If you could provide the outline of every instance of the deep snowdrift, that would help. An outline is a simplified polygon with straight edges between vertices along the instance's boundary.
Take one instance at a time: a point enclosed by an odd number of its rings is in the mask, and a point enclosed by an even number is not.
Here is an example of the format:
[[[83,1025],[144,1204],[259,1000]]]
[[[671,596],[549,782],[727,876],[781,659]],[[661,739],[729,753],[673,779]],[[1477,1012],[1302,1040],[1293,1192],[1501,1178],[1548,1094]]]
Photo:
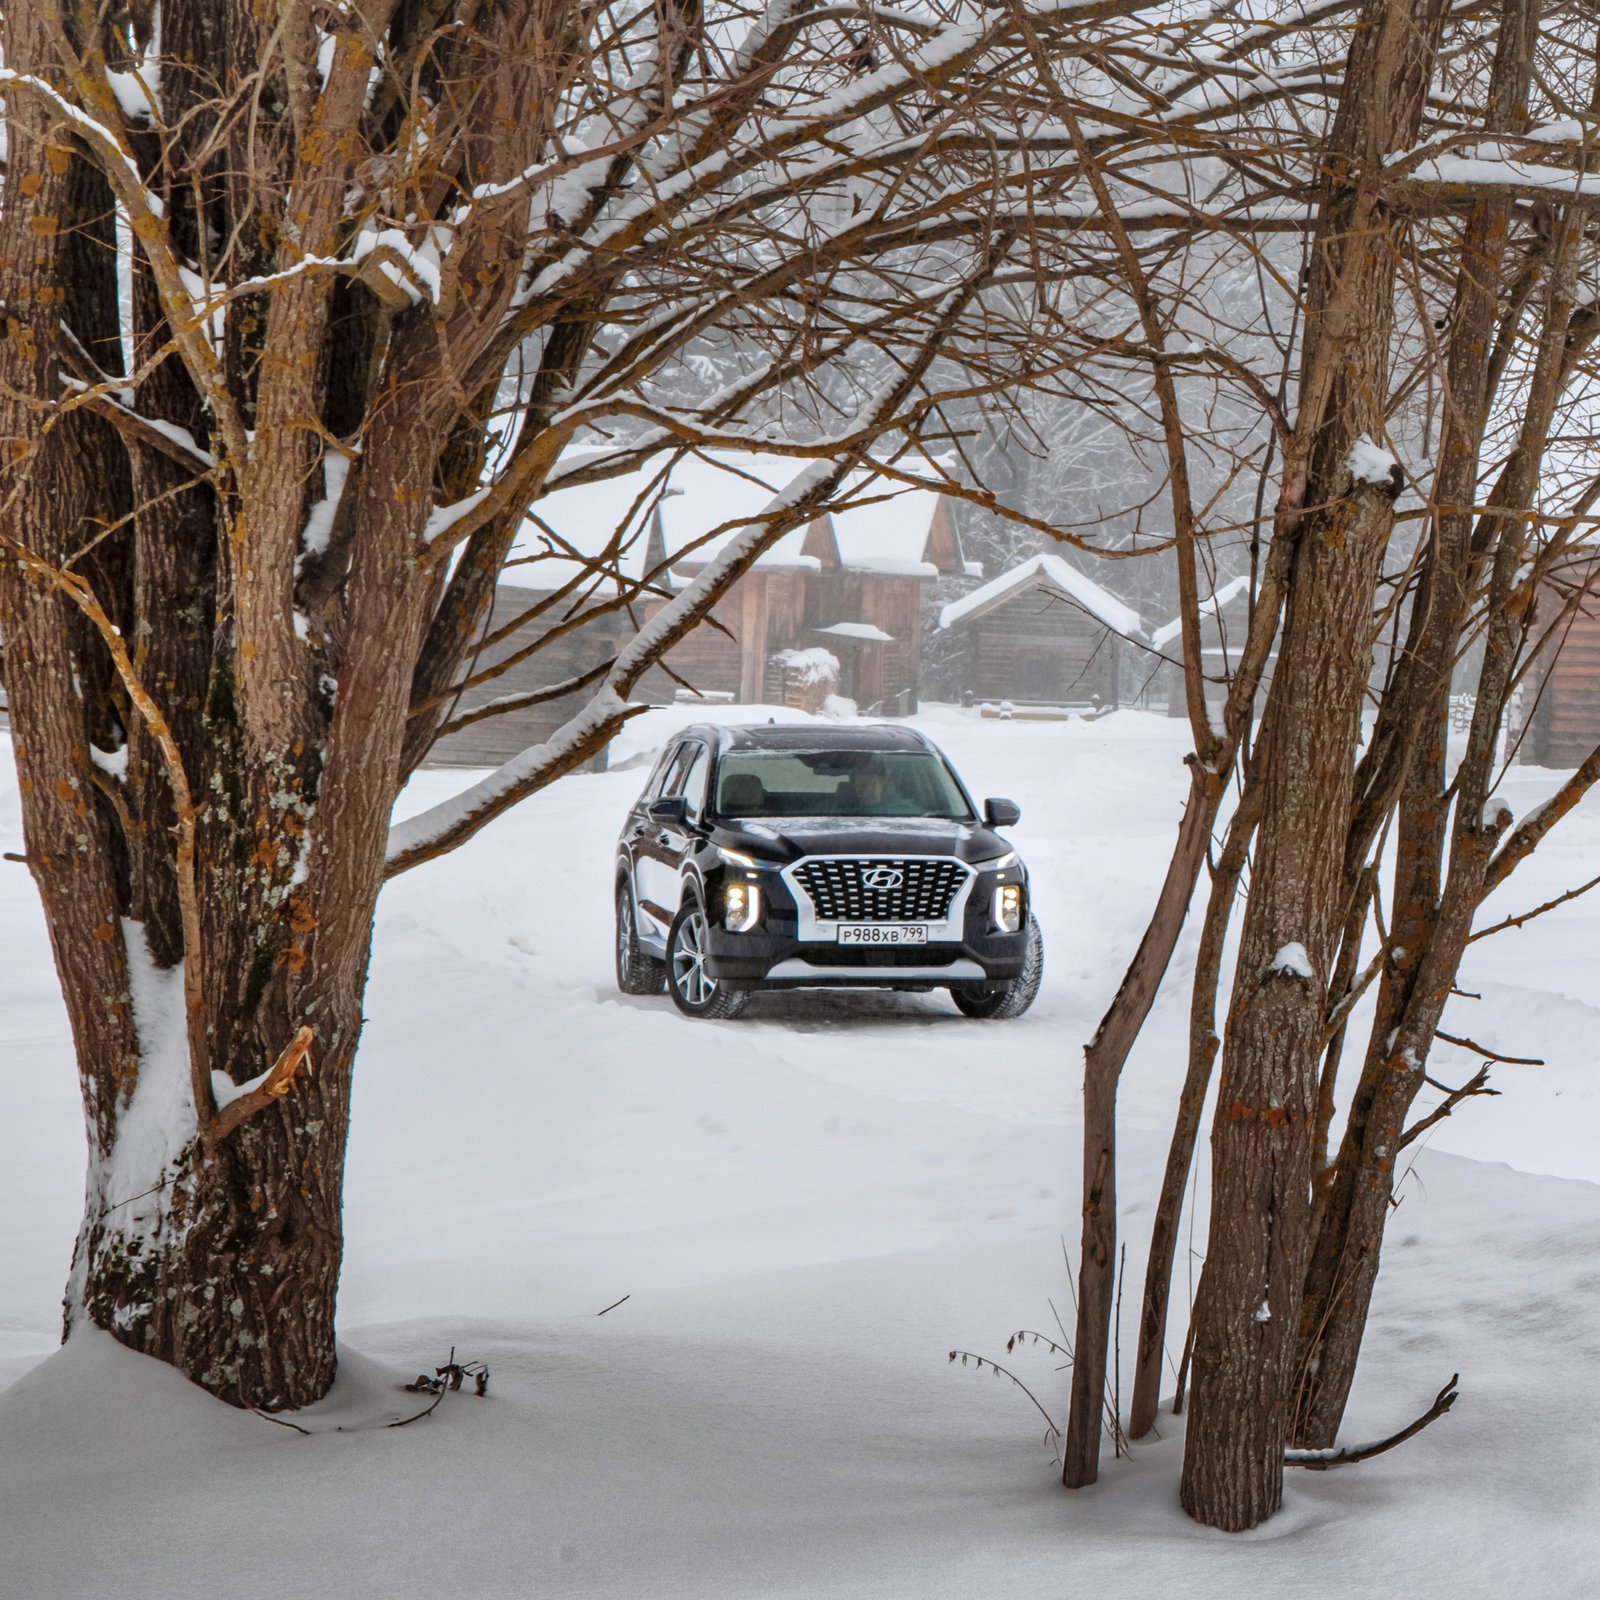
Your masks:
[[[924,718],[979,793],[1016,797],[1048,942],[1045,993],[1018,1023],[966,1023],[942,996],[767,999],[733,1025],[690,1024],[661,1000],[624,1000],[609,982],[611,840],[640,771],[573,778],[386,894],[355,1094],[339,1383],[329,1401],[298,1419],[313,1438],[219,1407],[164,1369],[91,1335],[50,1356],[83,1177],[77,1096],[39,912],[25,870],[0,868],[0,1039],[9,1110],[0,1132],[0,1380],[19,1379],[0,1399],[0,1595],[384,1595],[982,1596],[1122,1586],[1204,1596],[1257,1588],[1409,1596],[1592,1595],[1600,1546],[1600,1441],[1583,1418],[1600,1348],[1600,1186],[1595,1135],[1598,918],[1585,901],[1475,948],[1450,1030],[1550,1065],[1496,1072],[1504,1099],[1471,1103],[1436,1131],[1404,1185],[1346,1437],[1367,1438],[1411,1417],[1455,1369],[1463,1375],[1457,1410],[1396,1454],[1337,1474],[1293,1476],[1286,1511],[1254,1536],[1230,1539],[1197,1529],[1175,1506],[1180,1434],[1171,1421],[1084,1495],[1060,1491],[1034,1407],[1005,1381],[947,1364],[955,1345],[1002,1359],[1061,1420],[1067,1382],[1042,1351],[1004,1355],[1007,1334],[1071,1317],[1060,1235],[1075,1243],[1078,1053],[1136,940],[1168,852],[1183,791],[1181,724],[1127,713],[1090,725],[986,724],[947,710]],[[1125,1349],[1180,1055],[1192,946],[1184,947],[1124,1089]],[[1506,897],[1517,911],[1595,873],[1600,807],[1569,820]],[[429,1419],[396,1431],[381,1425],[421,1407],[397,1386],[454,1346],[493,1368],[489,1399],[451,1394]],[[1554,786],[1553,774],[1519,768],[1504,791],[1520,815]],[[0,845],[19,848],[9,751],[0,765]],[[416,810],[465,780],[432,772],[406,800]],[[1465,1078],[1474,1058],[1441,1049],[1437,1074]]]

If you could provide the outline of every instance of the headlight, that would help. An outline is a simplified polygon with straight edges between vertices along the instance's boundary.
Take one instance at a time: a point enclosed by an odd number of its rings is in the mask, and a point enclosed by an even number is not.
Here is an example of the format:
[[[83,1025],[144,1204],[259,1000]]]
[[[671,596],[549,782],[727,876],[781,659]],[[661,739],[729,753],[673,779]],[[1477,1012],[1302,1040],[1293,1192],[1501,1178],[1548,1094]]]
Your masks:
[[[1024,910],[1024,894],[1022,885],[1018,883],[1006,883],[998,886],[994,892],[993,918],[996,925],[1002,932],[1015,933],[1021,929]]]
[[[760,914],[760,893],[757,884],[739,881],[728,881],[723,888],[724,927],[730,931],[745,932],[755,926]]]
[[[715,848],[720,859],[726,864],[745,869],[755,869],[759,864],[754,858],[746,854],[718,845]]]

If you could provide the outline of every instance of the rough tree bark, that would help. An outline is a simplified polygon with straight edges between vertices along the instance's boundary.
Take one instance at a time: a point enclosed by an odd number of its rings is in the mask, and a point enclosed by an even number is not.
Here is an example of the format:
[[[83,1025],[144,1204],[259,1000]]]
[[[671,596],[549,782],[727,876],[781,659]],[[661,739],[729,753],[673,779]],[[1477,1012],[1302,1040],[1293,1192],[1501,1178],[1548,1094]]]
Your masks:
[[[1519,515],[1486,517],[1494,558],[1487,599],[1488,635],[1466,754],[1452,785],[1444,780],[1445,676],[1420,686],[1427,736],[1401,792],[1392,955],[1386,964],[1372,1033],[1339,1150],[1320,1211],[1301,1314],[1300,1385],[1293,1436],[1310,1448],[1326,1448],[1336,1436],[1354,1376],[1376,1276],[1405,1120],[1423,1082],[1427,1059],[1482,897],[1491,857],[1510,819],[1487,802],[1503,719],[1527,626],[1526,529]],[[1502,476],[1493,503],[1508,509],[1531,502],[1539,455],[1555,414],[1563,353],[1570,341],[1576,284],[1576,219],[1564,216],[1557,225],[1544,328],[1512,473]],[[1437,558],[1453,560],[1450,588],[1466,586],[1473,555],[1460,529]],[[1462,619],[1444,607],[1432,625],[1445,639],[1445,661],[1453,659]],[[1433,663],[1433,650],[1425,646],[1417,655],[1425,670]]]
[[[1364,463],[1357,444],[1382,442],[1400,223],[1379,202],[1383,160],[1415,139],[1445,7],[1427,0],[1419,4],[1370,3],[1361,11],[1328,150],[1308,296],[1307,342],[1296,432],[1303,449],[1285,456],[1286,495],[1299,515],[1277,670],[1267,700],[1258,747],[1262,813],[1225,1042],[1213,1143],[1211,1222],[1194,1317],[1192,1400],[1180,1496],[1187,1513],[1230,1532],[1255,1526],[1278,1509],[1294,1388],[1295,1346],[1307,1243],[1311,1139],[1327,983],[1346,909],[1342,866],[1361,698],[1370,668],[1372,598],[1399,487]]]
[[[1134,1383],[1128,1422],[1129,1438],[1138,1440],[1152,1429],[1159,1403],[1171,1281],[1184,1193],[1191,1168],[1204,1106],[1220,1044],[1215,1015],[1225,941],[1260,807],[1259,785],[1247,790],[1247,801],[1230,819],[1224,847],[1213,871],[1192,984],[1187,1067],[1154,1215],[1136,1349]]]

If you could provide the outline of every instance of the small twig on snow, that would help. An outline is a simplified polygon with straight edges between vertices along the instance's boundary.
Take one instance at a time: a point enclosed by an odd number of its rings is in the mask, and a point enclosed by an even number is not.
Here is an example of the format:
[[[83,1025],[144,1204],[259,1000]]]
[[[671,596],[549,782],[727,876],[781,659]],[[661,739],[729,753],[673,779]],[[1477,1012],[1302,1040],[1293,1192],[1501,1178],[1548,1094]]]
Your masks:
[[[1382,1440],[1365,1445],[1330,1451],[1285,1451],[1284,1465],[1319,1471],[1360,1462],[1386,1452],[1405,1442],[1451,1409],[1458,1395],[1458,1372],[1439,1392],[1429,1409],[1402,1430]]]
[[[490,1372],[486,1364],[478,1362],[457,1363],[453,1345],[447,1363],[435,1369],[434,1375],[420,1374],[414,1382],[403,1386],[408,1392],[420,1393],[431,1392],[435,1398],[424,1410],[409,1417],[397,1420],[386,1425],[390,1428],[402,1427],[431,1415],[441,1402],[446,1393],[461,1390],[465,1378],[472,1377],[475,1381],[475,1392],[480,1397],[486,1397]]]
[[[285,1418],[275,1416],[256,1407],[250,1407],[253,1414],[265,1420],[290,1429],[303,1436],[311,1437],[313,1431]]]
[[[1048,1435],[1060,1439],[1060,1431],[1049,1414],[1026,1384],[1013,1373],[987,1358],[966,1350],[954,1349],[949,1352],[948,1360],[952,1363],[959,1357],[964,1368],[971,1361],[981,1371],[986,1365],[997,1375],[1006,1377],[1027,1396],[1047,1423]]]

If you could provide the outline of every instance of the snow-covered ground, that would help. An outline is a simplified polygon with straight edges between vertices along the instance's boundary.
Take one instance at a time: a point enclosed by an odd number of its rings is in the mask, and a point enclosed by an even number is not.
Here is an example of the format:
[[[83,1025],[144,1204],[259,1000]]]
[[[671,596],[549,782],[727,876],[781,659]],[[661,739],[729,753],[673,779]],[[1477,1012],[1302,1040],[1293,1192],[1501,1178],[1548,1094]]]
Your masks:
[[[1044,1352],[1004,1353],[1009,1333],[1071,1320],[1062,1238],[1075,1250],[1080,1050],[1135,944],[1167,857],[1184,790],[1182,724],[1129,712],[1092,724],[995,723],[936,707],[922,718],[979,793],[1015,797],[1048,945],[1045,990],[1016,1023],[968,1023],[942,995],[767,998],[734,1024],[692,1024],[661,999],[621,998],[610,981],[610,870],[615,829],[642,776],[638,767],[568,780],[385,894],[355,1094],[339,1385],[298,1434],[212,1403],[166,1370],[93,1335],[55,1354],[58,1303],[82,1196],[82,1136],[66,1033],[32,885],[22,867],[0,866],[0,1381],[17,1380],[0,1398],[0,1595],[13,1596],[381,1596],[988,1597],[1134,1588],[1141,1593],[1588,1597],[1600,1586],[1600,1434],[1587,1414],[1600,1351],[1600,905],[1585,900],[1475,947],[1447,1028],[1547,1066],[1496,1069],[1502,1099],[1473,1101],[1435,1131],[1405,1182],[1346,1435],[1366,1439],[1412,1417],[1456,1369],[1463,1394],[1454,1412],[1398,1452],[1345,1472],[1292,1476],[1286,1510],[1252,1537],[1214,1536],[1185,1520],[1175,1502],[1182,1436],[1173,1421],[1079,1496],[1060,1490],[1038,1412],[1006,1381],[947,1363],[953,1346],[1001,1358],[1062,1421],[1067,1379]],[[1122,1092],[1127,1352],[1148,1217],[1181,1065],[1192,941],[1183,947]],[[1600,871],[1600,805],[1571,817],[1507,891],[1505,911],[1523,909]],[[453,1395],[414,1428],[378,1426],[417,1407],[396,1384],[442,1361],[450,1347],[493,1368],[489,1399]],[[1558,775],[1520,767],[1502,789],[1518,815],[1551,790]],[[15,778],[0,751],[0,847],[19,849]],[[410,811],[447,796],[472,775],[429,772],[405,798]],[[1475,1059],[1441,1048],[1437,1075],[1464,1080]],[[656,735],[634,723],[625,755],[642,755]]]

